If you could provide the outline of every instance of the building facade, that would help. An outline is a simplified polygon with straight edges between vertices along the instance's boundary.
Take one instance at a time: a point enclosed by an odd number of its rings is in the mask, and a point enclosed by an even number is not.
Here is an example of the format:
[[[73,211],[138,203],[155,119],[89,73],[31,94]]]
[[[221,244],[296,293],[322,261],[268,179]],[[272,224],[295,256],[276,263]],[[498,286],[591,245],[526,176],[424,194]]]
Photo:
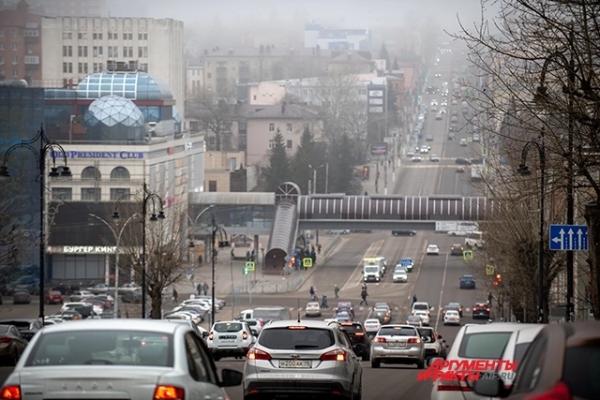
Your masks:
[[[147,72],[170,89],[182,116],[185,93],[185,82],[183,56],[183,22],[170,19],[88,17],[41,17],[42,74],[41,81],[35,83],[44,87],[73,87],[88,74],[126,66],[131,70]]]
[[[204,76],[203,67],[198,65],[188,65],[186,69],[186,99],[195,98],[199,96],[203,93],[204,83]]]
[[[346,29],[326,28],[318,24],[306,24],[304,31],[304,48],[316,48],[332,50],[358,50],[371,51],[371,32],[367,29]]]
[[[245,153],[242,151],[207,151],[204,157],[204,187],[206,192],[223,192],[246,191],[243,182],[243,177],[241,184],[237,175],[245,175]]]
[[[26,2],[30,7],[31,11],[35,14],[42,16],[108,16],[108,11],[107,0],[19,0],[0,0],[0,9],[7,8],[15,8],[21,2]]]

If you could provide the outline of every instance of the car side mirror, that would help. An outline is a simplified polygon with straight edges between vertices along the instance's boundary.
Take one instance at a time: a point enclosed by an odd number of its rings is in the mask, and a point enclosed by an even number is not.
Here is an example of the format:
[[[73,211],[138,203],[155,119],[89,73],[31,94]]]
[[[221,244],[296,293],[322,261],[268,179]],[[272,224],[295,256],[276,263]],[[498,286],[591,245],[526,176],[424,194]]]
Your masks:
[[[236,386],[240,385],[242,381],[243,375],[240,371],[224,368],[221,373],[222,377],[219,386],[222,387],[227,387]]]
[[[209,335],[209,333],[205,331],[206,332],[202,332],[202,338],[207,338]]]
[[[489,373],[480,377],[474,384],[467,382],[468,385],[473,387],[473,391],[477,394],[486,397],[504,397],[508,395],[510,391],[505,387],[503,382],[499,375],[495,372],[493,373]]]

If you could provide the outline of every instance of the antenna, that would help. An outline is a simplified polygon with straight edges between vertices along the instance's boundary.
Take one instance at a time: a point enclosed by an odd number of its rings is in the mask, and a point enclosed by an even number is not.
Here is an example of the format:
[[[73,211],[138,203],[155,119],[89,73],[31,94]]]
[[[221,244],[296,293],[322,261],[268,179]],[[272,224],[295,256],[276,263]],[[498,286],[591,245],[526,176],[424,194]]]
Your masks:
[[[301,299],[297,298],[297,321],[298,323],[302,322],[300,320],[300,300]]]

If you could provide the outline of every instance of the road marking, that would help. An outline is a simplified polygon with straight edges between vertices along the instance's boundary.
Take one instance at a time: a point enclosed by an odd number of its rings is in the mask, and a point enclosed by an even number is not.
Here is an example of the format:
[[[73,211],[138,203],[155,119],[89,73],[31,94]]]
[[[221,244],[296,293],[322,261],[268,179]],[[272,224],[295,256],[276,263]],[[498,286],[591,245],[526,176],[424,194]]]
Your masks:
[[[361,283],[362,279],[359,278],[362,276],[362,272],[363,260],[364,258],[377,256],[384,244],[384,239],[382,239],[372,243],[362,256],[355,269],[341,289],[341,291],[347,290],[353,287],[357,287]]]
[[[442,301],[444,290],[446,280],[446,276],[448,263],[449,254],[446,254],[443,273],[442,280],[440,295],[438,303],[438,308],[435,326],[435,331],[437,331],[441,313],[442,305]]]

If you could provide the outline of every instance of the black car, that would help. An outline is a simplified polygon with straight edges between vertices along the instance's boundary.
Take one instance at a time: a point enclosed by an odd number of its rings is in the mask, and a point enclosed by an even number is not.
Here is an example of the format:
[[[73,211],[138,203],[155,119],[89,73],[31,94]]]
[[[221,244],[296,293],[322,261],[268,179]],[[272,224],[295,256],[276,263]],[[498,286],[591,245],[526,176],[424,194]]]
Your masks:
[[[19,332],[23,339],[29,341],[43,326],[40,320],[35,318],[31,319],[24,318],[20,319],[8,319],[0,320],[0,325],[11,325],[15,327]]]
[[[415,230],[403,229],[394,229],[396,230],[392,230],[392,236],[415,236],[417,232]]]
[[[462,256],[463,254],[463,246],[459,244],[454,244],[451,246],[450,255],[455,256]]]
[[[340,325],[340,330],[346,332],[353,348],[356,354],[361,357],[363,361],[368,361],[370,358],[370,339],[363,325],[359,322],[341,322]]]
[[[459,280],[459,285],[460,289],[474,289],[476,288],[476,284],[474,279],[472,275],[463,275]]]
[[[487,303],[477,303],[473,306],[472,313],[472,318],[475,319],[490,319],[491,313],[491,309],[489,304]]]
[[[456,164],[461,165],[470,165],[471,163],[468,159],[464,158],[456,158],[455,161]]]

